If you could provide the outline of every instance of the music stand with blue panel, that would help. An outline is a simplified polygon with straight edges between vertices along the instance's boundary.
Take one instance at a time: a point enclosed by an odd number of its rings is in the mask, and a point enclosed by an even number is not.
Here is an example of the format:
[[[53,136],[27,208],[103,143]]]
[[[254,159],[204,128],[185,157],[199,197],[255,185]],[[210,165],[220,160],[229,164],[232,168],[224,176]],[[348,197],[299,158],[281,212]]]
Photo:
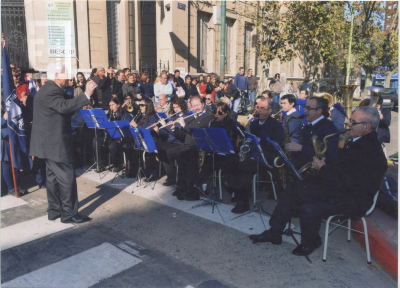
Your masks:
[[[129,129],[133,138],[134,138],[136,145],[136,149],[143,152],[154,153],[158,153],[157,149],[149,129],[142,129],[134,128],[130,127]],[[144,187],[145,188],[148,186],[153,184],[152,188],[154,191],[156,180],[150,181],[153,176],[147,177],[144,171],[143,167],[143,163],[140,154],[139,156],[139,163],[137,175],[137,187],[142,186],[142,175],[143,175],[147,183]]]
[[[90,108],[92,109],[80,109],[79,112],[82,116],[88,128],[96,130],[95,131],[95,152],[96,156],[95,161],[83,174],[87,173],[94,166],[96,166],[96,172],[100,174],[99,166],[101,165],[103,169],[105,167],[98,162],[98,157],[99,153],[98,148],[98,143],[97,139],[98,139],[97,129],[106,129],[106,123],[109,122],[105,113],[103,109],[99,108],[94,108],[96,109]],[[105,175],[108,173],[106,171]]]
[[[215,178],[215,153],[228,154],[235,154],[233,147],[228,136],[223,128],[190,128],[194,140],[200,152],[212,153],[213,169],[212,175],[214,184]],[[214,207],[216,207],[223,221],[225,222],[219,210],[217,205],[221,204],[218,200],[213,186],[213,184],[211,188],[212,192],[210,196],[206,195],[200,188],[195,185],[195,186],[206,199],[200,204],[193,206],[192,209],[207,205],[209,204],[212,205],[212,213],[214,213]]]
[[[123,121],[109,121],[104,123],[106,130],[109,134],[112,139],[121,139],[121,144],[123,138],[132,138],[132,136],[129,130],[130,125],[127,123]],[[112,184],[113,182],[117,176],[121,176],[119,177],[124,178],[126,177],[126,171],[124,171],[125,167],[121,171],[116,173],[116,174],[111,182]]]
[[[248,211],[230,220],[233,220],[243,216],[254,212],[258,212],[258,213],[266,230],[266,226],[262,217],[261,212],[270,216],[271,214],[264,210],[261,204],[260,198],[255,196],[259,190],[259,183],[260,175],[259,171],[260,167],[260,163],[269,168],[273,168],[268,163],[265,157],[262,149],[257,137],[255,135],[245,132],[243,132],[246,138],[247,142],[249,146],[252,157],[257,163],[257,175],[256,173],[257,181],[257,187],[254,187],[255,191],[254,196],[254,204],[252,208]],[[272,186],[273,184],[272,176],[271,177]]]

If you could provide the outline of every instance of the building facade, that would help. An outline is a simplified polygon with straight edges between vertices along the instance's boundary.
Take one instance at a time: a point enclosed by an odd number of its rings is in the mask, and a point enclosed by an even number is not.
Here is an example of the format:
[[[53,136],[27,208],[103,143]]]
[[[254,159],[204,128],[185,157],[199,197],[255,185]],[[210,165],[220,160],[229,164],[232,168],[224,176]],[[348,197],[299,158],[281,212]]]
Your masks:
[[[391,29],[395,30],[396,28],[394,25],[398,24],[393,22],[396,17],[397,12],[398,14],[398,1],[387,1],[386,3],[385,1],[386,7],[386,11],[384,25],[384,32],[386,33]]]

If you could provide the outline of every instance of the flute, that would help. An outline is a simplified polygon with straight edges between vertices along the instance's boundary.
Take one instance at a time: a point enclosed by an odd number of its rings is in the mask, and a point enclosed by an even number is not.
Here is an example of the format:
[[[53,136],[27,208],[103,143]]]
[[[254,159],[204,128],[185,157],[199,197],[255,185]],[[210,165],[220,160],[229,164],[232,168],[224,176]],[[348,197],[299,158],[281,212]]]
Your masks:
[[[164,128],[177,122],[179,121],[177,120],[173,121],[171,121],[167,123],[167,124],[160,127],[158,128],[160,129]],[[181,118],[184,119],[185,119],[191,116],[196,116],[194,115],[204,112],[202,111],[198,112],[197,112],[193,114],[187,115],[188,116]]]
[[[180,112],[177,112],[170,116],[167,116],[167,118],[160,118],[158,114],[156,115],[159,117],[159,121],[158,121],[155,123],[144,129],[149,129],[159,124],[161,120],[169,119],[171,117],[177,114],[182,112],[183,111],[178,111]]]

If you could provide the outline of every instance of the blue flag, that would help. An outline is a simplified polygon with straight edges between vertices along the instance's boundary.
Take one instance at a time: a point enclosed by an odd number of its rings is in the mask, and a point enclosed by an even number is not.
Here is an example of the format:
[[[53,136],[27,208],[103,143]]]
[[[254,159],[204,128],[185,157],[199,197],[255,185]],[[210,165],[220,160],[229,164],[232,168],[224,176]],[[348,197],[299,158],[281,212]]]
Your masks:
[[[28,155],[28,141],[25,129],[25,125],[24,120],[22,113],[21,107],[22,103],[18,99],[13,79],[6,47],[4,46],[3,50],[2,63],[3,75],[2,73],[3,81],[4,107],[8,114],[7,124],[8,128],[8,134],[11,141],[12,148],[15,168],[22,168],[21,158],[25,158],[20,153]]]

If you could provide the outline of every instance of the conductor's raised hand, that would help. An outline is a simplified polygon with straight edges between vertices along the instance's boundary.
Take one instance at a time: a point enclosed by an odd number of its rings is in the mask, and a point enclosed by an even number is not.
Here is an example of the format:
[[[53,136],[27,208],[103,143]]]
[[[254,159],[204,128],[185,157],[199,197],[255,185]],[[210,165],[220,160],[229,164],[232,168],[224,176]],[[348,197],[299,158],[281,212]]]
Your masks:
[[[97,87],[97,84],[92,80],[90,81],[86,84],[85,92],[89,97],[92,96],[92,95],[94,91]]]

